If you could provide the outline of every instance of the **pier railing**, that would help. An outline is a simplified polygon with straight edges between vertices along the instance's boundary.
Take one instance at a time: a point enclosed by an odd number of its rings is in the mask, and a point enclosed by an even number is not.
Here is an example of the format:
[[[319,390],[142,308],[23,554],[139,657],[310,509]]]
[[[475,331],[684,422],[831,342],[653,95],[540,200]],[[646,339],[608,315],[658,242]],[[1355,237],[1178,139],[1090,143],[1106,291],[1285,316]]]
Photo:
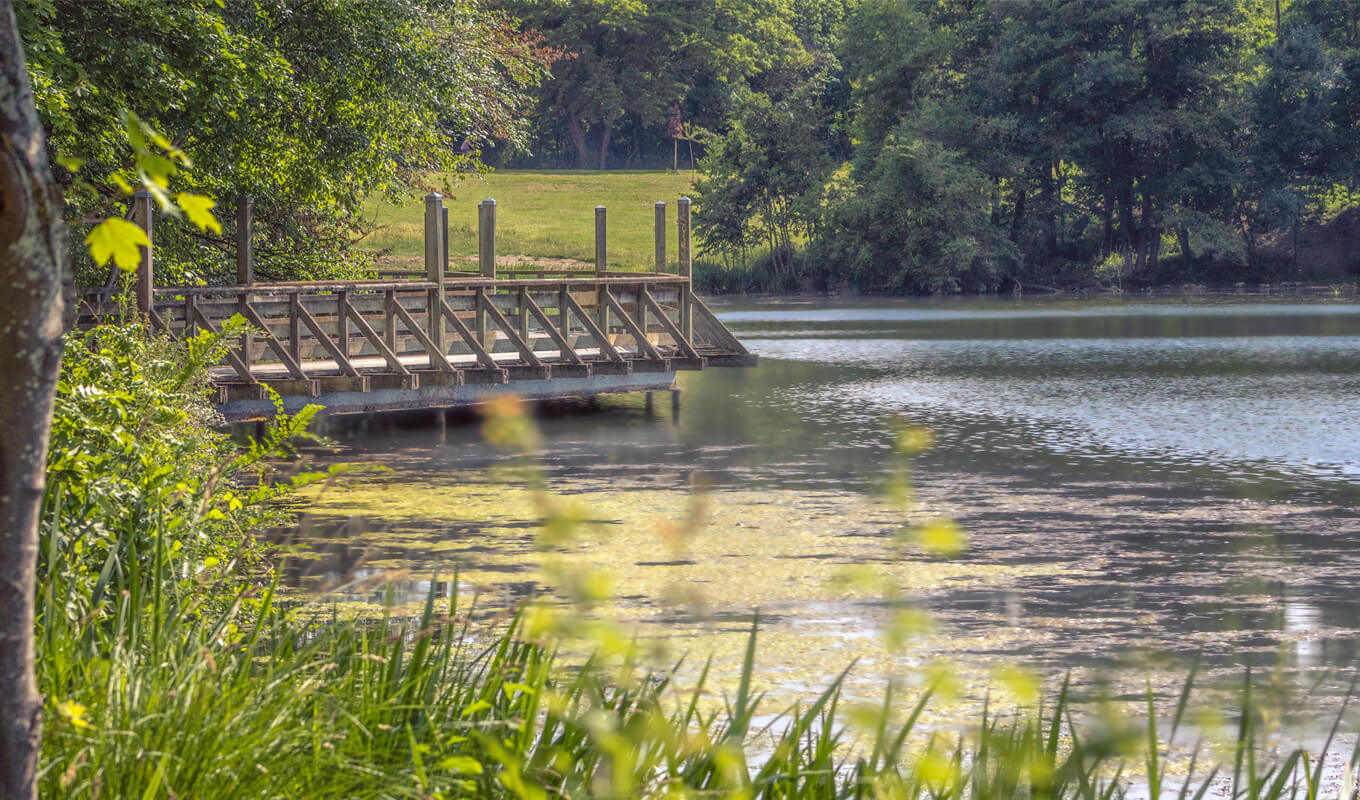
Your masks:
[[[558,271],[534,267],[497,268],[495,257],[495,200],[480,203],[478,271],[450,271],[447,241],[447,210],[440,195],[431,193],[425,201],[425,272],[407,279],[256,283],[250,244],[251,206],[247,197],[238,204],[237,285],[154,287],[152,249],[144,247],[136,284],[137,306],[155,329],[182,336],[217,329],[237,313],[251,326],[212,374],[222,402],[263,399],[266,387],[286,396],[308,396],[646,373],[753,364],[755,359],[691,291],[690,201],[679,202],[677,272],[667,273],[665,204],[656,203],[656,260],[654,272],[631,272],[607,269],[605,208],[596,208],[596,262],[593,270]],[[101,289],[83,295],[80,322],[89,323],[118,312],[118,302]],[[137,197],[134,219],[152,234],[150,197]]]

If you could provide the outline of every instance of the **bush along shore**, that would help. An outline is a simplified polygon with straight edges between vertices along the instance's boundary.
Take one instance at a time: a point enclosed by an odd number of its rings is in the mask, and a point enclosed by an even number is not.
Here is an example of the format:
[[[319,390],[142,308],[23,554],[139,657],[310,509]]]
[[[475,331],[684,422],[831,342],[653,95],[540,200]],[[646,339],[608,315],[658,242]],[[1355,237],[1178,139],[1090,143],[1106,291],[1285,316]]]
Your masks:
[[[590,627],[583,617],[534,606],[492,624],[432,590],[418,618],[343,619],[320,600],[280,602],[278,555],[253,536],[277,515],[275,497],[328,474],[275,474],[315,412],[278,417],[261,440],[241,448],[215,426],[205,373],[240,327],[178,343],[127,324],[72,334],[66,346],[48,466],[38,598],[38,676],[47,705],[40,778],[43,796],[100,798],[809,797],[1112,799],[1137,786],[1151,797],[1203,798],[1209,791],[1236,798],[1351,796],[1350,786],[1323,786],[1322,763],[1302,751],[1266,756],[1260,713],[1248,691],[1223,767],[1204,768],[1209,750],[1197,747],[1188,773],[1167,774],[1167,745],[1185,720],[1191,678],[1175,709],[1155,709],[1149,696],[1146,722],[1073,710],[1066,685],[1024,710],[983,716],[966,732],[921,732],[916,724],[932,693],[898,710],[889,691],[873,724],[851,733],[840,723],[838,680],[805,704],[770,715],[751,688],[757,635],[753,629],[740,679],[720,706],[701,701],[704,689],[672,690],[672,672],[644,669],[626,637],[596,636],[596,656],[559,658],[560,635]],[[534,437],[532,425],[512,401],[492,407],[485,430],[491,442],[522,450]],[[560,529],[567,515],[545,500],[546,527]],[[1170,730],[1157,728],[1170,712]]]

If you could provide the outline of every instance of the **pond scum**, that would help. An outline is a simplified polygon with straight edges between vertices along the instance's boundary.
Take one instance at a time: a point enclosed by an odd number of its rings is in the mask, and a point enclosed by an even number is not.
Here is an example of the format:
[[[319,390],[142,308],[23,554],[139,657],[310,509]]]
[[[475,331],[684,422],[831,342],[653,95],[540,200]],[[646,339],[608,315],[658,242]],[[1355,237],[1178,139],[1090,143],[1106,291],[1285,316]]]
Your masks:
[[[1190,710],[1193,669],[1174,708],[1156,709],[1150,690],[1142,722],[1098,701],[1073,706],[1067,684],[1042,690],[1018,667],[1005,679],[1024,703],[1000,713],[986,709],[964,730],[920,729],[923,712],[949,682],[943,675],[900,710],[890,687],[877,709],[842,713],[839,678],[807,702],[770,710],[754,688],[758,625],[753,625],[732,692],[704,691],[705,665],[690,688],[673,688],[676,671],[647,668],[636,641],[587,611],[608,589],[593,573],[544,562],[561,604],[530,605],[491,623],[433,588],[418,615],[385,614],[377,620],[348,618],[321,602],[280,602],[278,556],[251,536],[278,515],[274,497],[330,475],[280,475],[277,466],[307,429],[312,412],[278,418],[262,440],[242,449],[214,430],[203,371],[240,327],[182,343],[151,337],[136,327],[103,327],[68,341],[50,451],[38,598],[38,675],[47,706],[40,779],[46,797],[131,798],[442,798],[469,797],[958,798],[1285,798],[1354,797],[1350,763],[1341,771],[1304,751],[1280,752],[1269,736],[1270,711],[1245,683],[1231,732],[1220,738]],[[547,554],[570,540],[584,515],[577,503],[548,494],[526,457],[518,470],[542,519],[537,541]],[[512,399],[490,406],[483,431],[494,445],[528,455],[536,445],[534,425]],[[904,541],[943,555],[963,547],[962,532],[945,521],[904,527]],[[900,452],[927,446],[924,432],[904,426],[897,434]],[[904,508],[910,499],[905,471],[889,497]],[[904,613],[898,635],[921,622]],[[1319,752],[1332,751],[1336,726]]]

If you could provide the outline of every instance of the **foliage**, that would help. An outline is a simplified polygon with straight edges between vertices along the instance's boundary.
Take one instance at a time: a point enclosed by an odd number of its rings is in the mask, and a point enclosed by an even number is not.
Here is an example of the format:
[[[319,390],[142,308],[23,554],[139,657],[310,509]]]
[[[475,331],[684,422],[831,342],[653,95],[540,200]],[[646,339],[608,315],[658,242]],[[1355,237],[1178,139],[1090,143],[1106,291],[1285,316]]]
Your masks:
[[[540,90],[534,123],[537,148],[568,150],[573,161],[556,165],[605,169],[611,152],[619,150],[619,133],[634,156],[642,148],[665,151],[665,163],[671,163],[668,121],[677,110],[687,128],[724,125],[732,92],[747,79],[783,57],[784,50],[797,46],[788,3],[781,0],[728,0],[700,3],[659,0],[591,0],[587,2],[539,2],[513,0],[505,5],[561,55]]]
[[[793,255],[797,244],[812,236],[821,215],[822,189],[844,159],[848,145],[837,109],[844,107],[844,88],[834,56],[825,55],[765,72],[761,77],[762,91],[745,89],[736,93],[730,131],[709,140],[709,151],[703,162],[704,176],[696,185],[699,207],[694,225],[706,253],[745,268],[748,250],[764,248],[770,255],[771,280],[788,283],[793,277]]]
[[[66,172],[69,220],[122,216],[128,191],[143,163],[128,159],[123,120],[128,111],[162,136],[165,149],[192,155],[196,169],[182,178],[190,194],[221,198],[254,196],[258,274],[264,280],[350,274],[363,262],[349,248],[363,227],[357,212],[369,194],[403,195],[422,184],[419,169],[434,168],[463,172],[479,169],[475,153],[463,153],[458,146],[465,137],[478,146],[492,137],[516,138],[525,89],[538,78],[540,60],[529,40],[515,32],[511,21],[476,0],[390,0],[129,2],[125,0],[20,0],[17,9],[37,102],[57,163],[84,168]],[[220,280],[230,277],[234,234],[168,223],[159,225],[155,235],[161,274],[171,281]],[[93,264],[78,260],[83,285],[105,283]]]

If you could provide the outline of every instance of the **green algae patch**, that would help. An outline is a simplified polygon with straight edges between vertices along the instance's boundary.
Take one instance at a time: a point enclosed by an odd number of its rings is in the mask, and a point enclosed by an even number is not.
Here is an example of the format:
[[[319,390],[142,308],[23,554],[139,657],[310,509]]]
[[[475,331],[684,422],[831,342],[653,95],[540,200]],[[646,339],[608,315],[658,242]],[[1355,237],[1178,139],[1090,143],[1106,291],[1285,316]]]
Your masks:
[[[924,686],[932,663],[964,657],[959,643],[978,644],[932,618],[926,607],[932,594],[972,587],[998,589],[1035,576],[1057,577],[1071,570],[1057,563],[998,564],[971,557],[933,558],[901,545],[904,514],[891,506],[855,493],[760,490],[698,492],[649,484],[604,486],[586,479],[554,481],[548,496],[557,511],[569,506],[579,522],[566,537],[544,535],[544,495],[519,484],[489,480],[484,473],[450,473],[441,481],[388,474],[351,476],[326,491],[312,493],[304,526],[320,563],[331,559],[338,529],[348,531],[341,546],[347,555],[364,551],[363,570],[404,570],[412,578],[457,567],[461,592],[479,592],[483,608],[507,607],[535,595],[558,603],[561,613],[609,620],[648,645],[658,665],[687,657],[678,690],[712,657],[708,687],[718,696],[735,686],[754,613],[762,617],[753,690],[766,693],[773,709],[816,694],[853,663],[844,685],[847,702],[879,703],[888,681],[902,688],[903,703]],[[981,696],[995,666],[985,658],[954,669],[963,695]],[[577,602],[582,592],[592,596],[588,613]],[[933,711],[944,714],[950,704],[938,703]]]

